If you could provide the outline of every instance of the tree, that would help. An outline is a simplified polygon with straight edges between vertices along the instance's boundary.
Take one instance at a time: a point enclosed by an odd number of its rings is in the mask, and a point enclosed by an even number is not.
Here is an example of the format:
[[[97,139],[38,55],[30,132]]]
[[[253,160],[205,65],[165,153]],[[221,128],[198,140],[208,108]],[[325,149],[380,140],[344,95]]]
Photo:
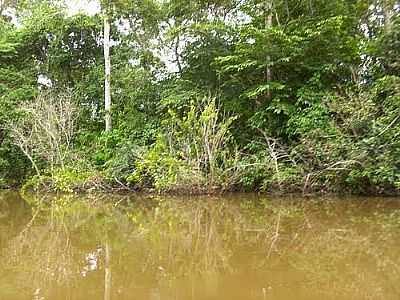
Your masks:
[[[50,93],[41,93],[34,101],[27,103],[21,105],[19,109],[21,116],[17,124],[13,122],[8,122],[7,126],[10,132],[14,142],[29,159],[37,174],[40,174],[39,165],[40,161],[45,161],[50,166],[51,172],[58,168],[64,169],[70,156],[76,128],[76,122],[77,110],[74,104],[70,93],[59,94],[55,95]]]
[[[105,87],[104,91],[105,107],[105,128],[106,132],[110,132],[112,128],[111,107],[111,70],[110,47],[110,27],[109,18],[106,14],[104,17],[104,50],[105,72],[105,81],[104,85]]]
[[[243,160],[251,160],[245,166],[274,161],[273,169],[279,170],[278,187],[284,187],[285,177],[296,173],[296,183],[315,174],[331,183],[335,180],[323,176],[337,163],[351,162],[351,168],[370,179],[369,185],[386,181],[393,187],[397,175],[395,142],[388,143],[390,134],[396,136],[399,65],[399,20],[400,4],[398,0],[306,0],[207,0],[191,1],[178,0],[156,1],[100,0],[102,12],[94,16],[82,14],[70,16],[63,0],[42,0],[22,1],[1,0],[0,13],[11,8],[16,11],[17,27],[4,17],[0,21],[0,122],[18,123],[20,107],[31,107],[37,100],[36,95],[49,92],[53,95],[66,90],[73,91],[71,100],[76,110],[77,126],[70,152],[82,154],[99,169],[106,170],[115,162],[125,179],[136,168],[133,147],[143,146],[150,154],[157,150],[158,135],[168,130],[172,115],[183,121],[194,107],[201,107],[202,99],[214,98],[223,115],[237,116],[231,126],[233,145],[239,149]],[[12,176],[14,160],[25,166],[21,174],[29,176],[29,162],[12,142],[12,127],[0,128],[0,165],[2,178]],[[380,182],[371,166],[356,167],[352,165],[358,156],[353,153],[373,153],[372,146],[383,150],[384,156],[395,162],[390,168],[382,158],[380,162],[386,174]],[[56,168],[64,164],[40,155],[42,145],[25,143],[23,150],[29,149],[38,170]],[[191,141],[184,145],[174,144],[178,162]],[[272,145],[278,145],[285,153],[286,160],[280,162]],[[368,111],[358,112],[348,106],[360,107],[363,98]],[[262,174],[269,185],[274,179],[266,174],[270,167],[266,165]],[[342,185],[353,175],[342,169]],[[196,135],[195,128],[190,128],[188,136]],[[23,132],[32,133],[28,125],[22,121],[26,126]],[[297,160],[291,157],[292,153],[298,155]],[[308,182],[302,186],[316,186]],[[259,161],[251,161],[255,156]]]

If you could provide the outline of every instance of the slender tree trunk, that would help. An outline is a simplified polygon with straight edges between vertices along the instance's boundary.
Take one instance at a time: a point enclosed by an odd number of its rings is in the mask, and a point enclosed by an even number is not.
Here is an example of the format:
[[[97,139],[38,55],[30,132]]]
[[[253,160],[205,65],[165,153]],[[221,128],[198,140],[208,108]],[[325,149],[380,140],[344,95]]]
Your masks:
[[[392,23],[392,19],[391,21],[393,11],[393,7],[394,5],[393,0],[384,0],[382,4],[382,6],[384,17],[384,29],[385,33],[387,33],[391,31]]]
[[[176,61],[178,68],[179,74],[182,75],[182,66],[180,61],[179,48],[180,43],[180,39],[179,35],[176,39],[174,48],[174,52],[176,60]]]
[[[266,0],[265,5],[265,29],[268,29],[272,27],[272,0]],[[266,71],[266,80],[268,85],[272,84],[271,83],[272,78],[272,74],[270,66],[268,65]],[[267,94],[267,100],[271,100],[271,92],[270,87],[268,87]],[[267,59],[267,63],[269,64],[271,60],[271,58],[269,54],[266,59]]]
[[[104,49],[105,71],[105,94],[104,98],[105,102],[105,128],[106,132],[110,132],[112,128],[111,109],[111,82],[110,84],[111,78],[111,71],[110,48],[110,25],[109,20],[106,15],[104,18]]]

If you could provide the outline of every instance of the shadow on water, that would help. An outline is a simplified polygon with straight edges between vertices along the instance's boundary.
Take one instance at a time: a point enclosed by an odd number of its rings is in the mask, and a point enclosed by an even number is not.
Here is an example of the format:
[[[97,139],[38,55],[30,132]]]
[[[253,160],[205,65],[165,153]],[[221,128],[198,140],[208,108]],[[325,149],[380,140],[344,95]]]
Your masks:
[[[272,299],[399,299],[400,259],[400,200],[376,198],[320,199],[273,198],[254,195],[236,195],[221,197],[182,197],[93,195],[85,196],[52,196],[26,195],[22,197],[14,193],[1,193],[0,201],[0,299],[56,299],[147,299],[151,300]]]

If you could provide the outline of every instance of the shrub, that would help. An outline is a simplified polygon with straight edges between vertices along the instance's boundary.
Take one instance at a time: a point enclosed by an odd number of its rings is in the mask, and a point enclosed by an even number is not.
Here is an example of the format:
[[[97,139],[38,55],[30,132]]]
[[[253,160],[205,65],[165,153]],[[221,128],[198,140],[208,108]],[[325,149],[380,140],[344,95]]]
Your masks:
[[[142,157],[136,162],[136,170],[129,176],[128,181],[133,184],[141,186],[152,186],[159,191],[177,191],[208,192],[233,188],[238,181],[239,171],[235,166],[238,158],[235,154],[235,149],[232,137],[229,131],[235,117],[223,117],[214,99],[208,99],[199,105],[192,105],[189,111],[182,117],[178,117],[173,111],[169,111],[170,117],[164,124],[164,130],[158,137],[154,146]]]
[[[15,143],[31,162],[38,175],[40,174],[39,166],[39,162],[44,161],[52,170],[56,168],[65,168],[72,148],[76,125],[75,120],[77,116],[77,109],[73,103],[71,92],[57,94],[47,93],[42,93],[32,102],[26,102],[21,105],[19,110],[20,118],[18,122],[9,122],[8,127]]]
[[[66,168],[53,170],[52,175],[36,175],[29,179],[22,187],[22,191],[34,191],[57,192],[65,193],[84,192],[107,190],[111,189],[105,177],[102,173],[89,170],[76,169],[70,168]]]

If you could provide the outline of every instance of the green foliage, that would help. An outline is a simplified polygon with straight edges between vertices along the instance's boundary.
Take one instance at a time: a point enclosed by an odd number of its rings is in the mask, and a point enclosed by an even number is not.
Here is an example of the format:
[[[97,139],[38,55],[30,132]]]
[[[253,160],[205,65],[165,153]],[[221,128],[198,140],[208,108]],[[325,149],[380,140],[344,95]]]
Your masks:
[[[27,42],[16,28],[0,19],[0,181],[6,186],[14,186],[19,184],[23,180],[25,176],[30,174],[30,169],[29,164],[17,147],[13,145],[9,130],[4,125],[9,122],[16,122],[18,117],[17,108],[18,103],[31,100],[36,93],[34,64],[29,52],[25,50]]]
[[[105,180],[103,175],[100,173],[85,169],[75,169],[69,168],[67,169],[61,169],[53,170],[51,175],[36,175],[30,178],[23,186],[21,191],[27,192],[32,191],[69,193],[80,192],[98,191],[103,189]]]
[[[398,193],[400,168],[399,47],[399,8],[393,2],[377,1],[267,1],[261,0],[169,1],[101,1],[102,13],[91,17],[83,13],[70,16],[61,1],[7,1],[4,7],[16,8],[17,27],[5,16],[0,17],[0,181],[2,186],[16,185],[36,172],[56,178],[53,190],[75,191],[75,183],[69,180],[81,166],[76,167],[76,161],[83,161],[82,171],[96,170],[121,186],[162,191],[204,192],[235,189],[290,192],[315,192]],[[15,128],[21,128],[24,119],[17,108],[33,106],[38,95],[48,92],[55,95],[67,90],[71,92],[71,102],[77,109],[75,133],[68,143],[68,158],[60,164],[42,153],[38,143],[27,144],[19,150],[16,146]],[[111,21],[112,109],[113,132],[104,133],[104,98],[103,18],[106,13]],[[51,129],[35,135],[36,140],[43,141]],[[27,159],[22,152],[27,149],[35,155]],[[24,132],[37,127],[25,122]],[[68,173],[65,178],[58,173],[61,169]],[[219,101],[209,100],[213,94]],[[63,146],[53,152],[62,153]],[[78,179],[76,186],[85,185]],[[62,112],[54,115],[61,118]]]
[[[184,179],[190,174],[186,174],[189,170],[185,167],[184,163],[176,158],[169,155],[167,145],[160,137],[157,141],[155,145],[141,158],[135,163],[135,170],[127,179],[128,182],[139,188],[153,187],[158,191],[172,191],[176,189],[178,190],[178,175]],[[191,184],[187,189],[195,188]],[[184,184],[184,182],[179,182],[179,184]]]
[[[170,117],[164,123],[165,128],[163,133],[159,135],[155,144],[136,165],[137,169],[127,180],[133,184],[144,185],[151,183],[158,191],[180,191],[185,190],[195,192],[211,192],[215,189],[228,189],[234,186],[238,178],[237,170],[234,164],[234,158],[232,154],[234,150],[229,130],[236,118],[230,117],[223,119],[214,99],[205,101],[199,106],[192,105],[190,109],[184,117],[178,117],[174,111],[169,111]]]

